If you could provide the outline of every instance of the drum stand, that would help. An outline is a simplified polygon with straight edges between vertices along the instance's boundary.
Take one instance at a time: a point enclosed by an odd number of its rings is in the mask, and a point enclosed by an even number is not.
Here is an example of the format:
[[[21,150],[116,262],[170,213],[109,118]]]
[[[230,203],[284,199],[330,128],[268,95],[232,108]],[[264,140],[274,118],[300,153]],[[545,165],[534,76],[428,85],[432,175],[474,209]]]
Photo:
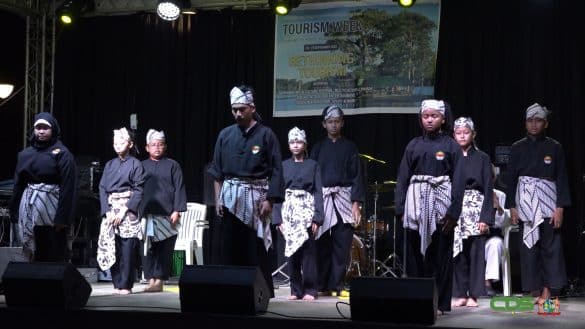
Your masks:
[[[386,262],[393,258],[395,263],[396,259],[393,249],[393,252],[386,260],[382,261],[377,260],[376,252],[376,244],[377,236],[376,238],[377,228],[377,220],[378,222],[377,213],[377,204],[379,196],[377,188],[374,192],[374,219],[372,237],[372,253],[373,257],[372,266],[372,275],[377,277],[379,272],[379,276],[387,276],[389,274],[396,278],[398,276],[392,271],[396,268],[391,268],[386,265]],[[395,219],[394,221],[394,227],[395,225]],[[395,238],[394,240],[394,246],[395,244]],[[395,236],[395,229],[394,234]]]
[[[403,272],[400,262],[396,253],[396,216],[393,216],[393,251],[385,260],[381,262],[383,265],[384,272],[381,273],[382,276],[386,276],[389,274],[396,278],[398,277],[395,271]],[[392,261],[392,266],[390,267],[385,265],[390,261]]]

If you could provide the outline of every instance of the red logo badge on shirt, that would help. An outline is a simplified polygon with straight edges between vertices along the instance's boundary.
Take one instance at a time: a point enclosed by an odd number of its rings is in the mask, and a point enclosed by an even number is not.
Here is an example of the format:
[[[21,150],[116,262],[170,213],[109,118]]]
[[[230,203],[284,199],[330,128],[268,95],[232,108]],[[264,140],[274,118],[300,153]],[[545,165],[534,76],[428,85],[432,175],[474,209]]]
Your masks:
[[[58,148],[56,148],[52,150],[52,153],[55,154],[55,155],[60,153],[62,151]]]
[[[552,163],[552,157],[548,155],[547,154],[544,158],[544,163],[548,165]]]
[[[437,160],[441,161],[444,160],[445,156],[445,153],[442,151],[438,151],[435,156]]]
[[[256,145],[254,145],[251,150],[253,154],[258,154],[260,151],[260,146]]]

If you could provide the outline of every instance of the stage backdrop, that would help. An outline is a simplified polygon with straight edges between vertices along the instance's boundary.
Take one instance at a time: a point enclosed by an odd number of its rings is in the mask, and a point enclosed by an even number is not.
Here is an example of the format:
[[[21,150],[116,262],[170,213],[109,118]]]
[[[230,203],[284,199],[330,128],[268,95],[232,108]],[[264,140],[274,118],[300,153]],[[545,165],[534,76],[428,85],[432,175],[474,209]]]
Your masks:
[[[302,5],[286,16],[278,16],[275,23],[274,92],[274,117],[319,115],[324,106],[334,103],[341,106],[347,114],[386,113],[416,113],[422,99],[433,97],[435,68],[438,41],[440,0],[418,1],[415,7],[405,9],[390,1],[379,1],[322,3]]]

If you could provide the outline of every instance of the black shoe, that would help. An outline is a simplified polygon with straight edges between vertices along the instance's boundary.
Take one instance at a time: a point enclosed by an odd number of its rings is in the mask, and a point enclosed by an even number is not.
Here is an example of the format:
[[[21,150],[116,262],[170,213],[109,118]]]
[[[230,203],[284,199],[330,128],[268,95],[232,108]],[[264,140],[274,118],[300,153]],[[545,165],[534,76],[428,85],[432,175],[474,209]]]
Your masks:
[[[488,297],[492,297],[496,296],[497,293],[496,292],[491,286],[486,286],[485,288],[486,294]]]

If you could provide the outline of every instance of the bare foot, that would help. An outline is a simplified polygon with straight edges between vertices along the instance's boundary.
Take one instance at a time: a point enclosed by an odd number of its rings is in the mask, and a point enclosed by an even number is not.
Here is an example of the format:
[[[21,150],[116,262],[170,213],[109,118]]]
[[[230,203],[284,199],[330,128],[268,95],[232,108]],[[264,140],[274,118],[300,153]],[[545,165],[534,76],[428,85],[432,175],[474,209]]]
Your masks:
[[[152,285],[147,286],[144,290],[144,292],[162,292],[163,290],[163,284],[162,280],[158,279],[155,279]]]
[[[477,302],[477,299],[472,297],[471,297],[467,299],[466,306],[469,307],[477,307],[479,306]]]
[[[452,307],[459,307],[466,306],[468,299],[466,298],[458,298],[456,301],[452,302]]]
[[[120,289],[119,292],[120,295],[128,295],[132,293],[132,290],[130,289]]]
[[[120,290],[116,288],[114,288],[113,292],[112,290],[112,295],[118,295],[120,294]]]
[[[306,301],[311,301],[315,300],[315,297],[311,295],[307,294],[305,295],[304,295],[302,299]]]
[[[295,295],[290,295],[289,297],[288,295],[288,300],[296,300],[299,298]]]

